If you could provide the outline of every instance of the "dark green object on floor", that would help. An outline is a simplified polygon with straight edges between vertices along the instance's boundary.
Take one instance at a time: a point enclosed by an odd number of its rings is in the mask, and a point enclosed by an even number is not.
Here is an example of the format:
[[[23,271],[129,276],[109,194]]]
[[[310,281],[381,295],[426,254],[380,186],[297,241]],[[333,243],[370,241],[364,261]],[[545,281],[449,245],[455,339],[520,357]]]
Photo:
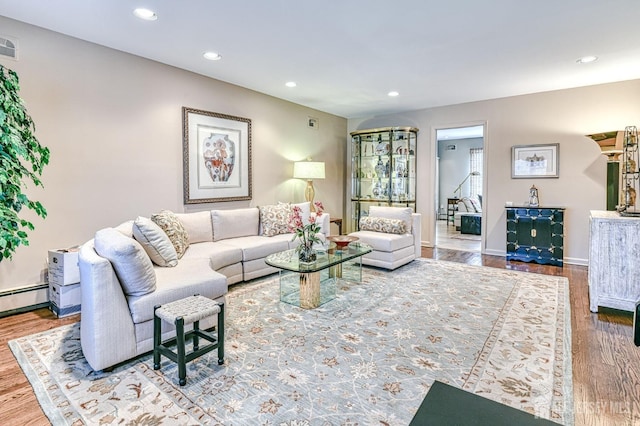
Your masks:
[[[460,220],[461,218],[461,229],[460,227],[461,234],[466,234],[481,235],[481,224],[482,216],[478,214],[479,215],[461,215]]]
[[[440,382],[435,380],[409,426],[488,426],[511,426],[515,425],[522,426],[532,425],[539,426],[552,425],[557,426],[557,424],[548,420],[540,418],[525,412]]]

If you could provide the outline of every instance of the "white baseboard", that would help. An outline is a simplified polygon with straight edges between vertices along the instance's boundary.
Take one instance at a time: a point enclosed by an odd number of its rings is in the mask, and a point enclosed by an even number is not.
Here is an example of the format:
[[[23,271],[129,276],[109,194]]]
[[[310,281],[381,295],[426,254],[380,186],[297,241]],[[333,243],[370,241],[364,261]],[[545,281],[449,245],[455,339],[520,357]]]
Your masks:
[[[48,286],[44,287],[40,285],[38,286],[21,288],[4,291],[0,293],[0,314],[4,312],[20,310],[21,309],[36,305],[41,305],[49,302],[48,290]]]

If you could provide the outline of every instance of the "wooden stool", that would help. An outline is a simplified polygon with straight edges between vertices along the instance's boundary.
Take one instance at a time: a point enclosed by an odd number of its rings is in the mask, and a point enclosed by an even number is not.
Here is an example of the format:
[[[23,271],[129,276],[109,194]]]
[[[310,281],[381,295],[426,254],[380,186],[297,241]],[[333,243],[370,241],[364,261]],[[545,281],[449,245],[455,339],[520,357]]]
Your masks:
[[[183,387],[186,383],[186,363],[191,361],[217,348],[218,352],[218,364],[222,365],[224,361],[224,304],[199,295],[195,295],[163,305],[154,306],[154,370],[160,369],[160,359],[161,354],[178,364],[179,385]],[[162,344],[161,320],[175,324],[176,330],[176,337]],[[199,321],[217,314],[217,335],[199,329]],[[193,336],[193,350],[187,355],[185,349],[185,342]],[[211,343],[201,348],[199,346],[199,337]],[[193,323],[193,329],[185,334],[184,325]],[[175,343],[177,353],[168,348]]]

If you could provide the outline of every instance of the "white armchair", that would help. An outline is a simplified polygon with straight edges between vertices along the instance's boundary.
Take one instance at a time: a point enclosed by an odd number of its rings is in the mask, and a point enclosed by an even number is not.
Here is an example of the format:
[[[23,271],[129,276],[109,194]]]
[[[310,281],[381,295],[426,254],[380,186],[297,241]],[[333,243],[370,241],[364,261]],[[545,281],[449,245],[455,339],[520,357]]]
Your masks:
[[[358,237],[360,241],[371,246],[374,251],[363,256],[362,264],[392,270],[404,265],[421,256],[421,214],[413,213],[410,208],[371,206],[369,210],[369,216],[361,218],[360,230],[349,234]]]

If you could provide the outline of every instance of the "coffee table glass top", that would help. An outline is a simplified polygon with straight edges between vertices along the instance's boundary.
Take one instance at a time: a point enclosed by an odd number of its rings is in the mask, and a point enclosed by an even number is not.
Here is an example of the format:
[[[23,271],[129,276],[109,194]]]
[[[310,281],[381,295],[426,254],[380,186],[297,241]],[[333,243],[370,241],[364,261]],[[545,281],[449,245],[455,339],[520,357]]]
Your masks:
[[[297,249],[292,249],[270,255],[264,260],[268,265],[293,272],[308,273],[316,272],[358,257],[371,252],[372,248],[367,244],[359,242],[351,242],[343,251],[336,248],[332,248],[333,243],[327,251],[318,251],[316,261],[312,263],[303,263],[299,262]]]

